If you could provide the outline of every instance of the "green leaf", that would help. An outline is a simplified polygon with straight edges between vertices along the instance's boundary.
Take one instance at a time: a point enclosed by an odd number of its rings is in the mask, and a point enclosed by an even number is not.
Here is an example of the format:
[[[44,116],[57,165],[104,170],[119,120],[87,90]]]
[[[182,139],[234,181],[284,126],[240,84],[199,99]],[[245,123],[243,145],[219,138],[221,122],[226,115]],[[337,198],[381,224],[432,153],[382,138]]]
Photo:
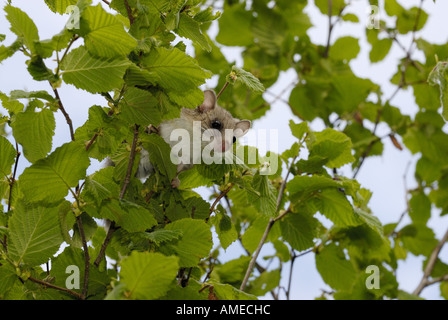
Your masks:
[[[290,194],[298,194],[302,195],[314,192],[315,191],[322,190],[328,188],[333,188],[342,187],[341,183],[333,179],[322,176],[317,175],[309,176],[296,176],[291,180],[287,184],[287,189]]]
[[[248,46],[253,44],[253,36],[251,30],[251,24],[253,17],[250,11],[245,11],[245,3],[240,3],[242,4],[232,6],[225,9],[219,20],[219,32],[216,39],[219,43],[228,46]]]
[[[35,266],[47,262],[53,254],[55,254],[63,240],[61,235],[61,231],[58,218],[58,207],[34,207],[27,205],[23,202],[17,202],[14,212],[9,221],[10,235],[8,243],[8,253],[10,257],[18,263],[22,262]]]
[[[73,288],[72,290],[81,294],[83,287],[84,280],[85,256],[83,250],[68,245],[63,252],[59,254],[51,260],[50,279],[53,279],[55,285],[65,288],[70,281],[69,277],[72,276],[72,280],[75,274],[72,269],[68,269],[68,266],[72,268],[77,267],[79,271],[79,281],[80,287],[77,289]],[[104,299],[111,281],[111,275],[116,277],[116,273],[110,269],[106,272],[99,271],[101,270],[91,264],[89,269],[88,290],[89,299],[95,300]],[[73,296],[66,294],[63,299],[73,299]]]
[[[175,31],[179,36],[187,38],[192,40],[194,44],[200,46],[204,50],[209,52],[212,50],[207,37],[205,37],[200,28],[200,24],[192,18],[183,12],[180,16],[180,18],[178,27]]]
[[[199,260],[209,255],[210,251],[212,248],[212,234],[207,224],[200,220],[186,218],[184,219],[178,220],[168,224],[165,228],[167,230],[178,231],[182,233],[182,237],[178,240],[168,242],[161,246],[160,250],[167,253],[174,254],[179,257],[179,267],[193,267],[198,264]]]
[[[434,249],[438,242],[432,229],[431,229],[424,225],[420,224],[412,224],[405,227],[399,231],[403,245],[403,247],[412,253],[417,256],[420,255],[429,256]]]
[[[123,201],[114,200],[110,201],[102,204],[101,209],[101,216],[110,220],[115,221],[118,225],[122,227],[126,230],[130,232],[138,232],[144,231],[151,228],[157,224],[157,222],[149,209],[128,201],[122,200]]]
[[[337,225],[340,226],[352,226],[359,225],[361,222],[357,215],[355,215],[354,211],[352,206],[346,197],[343,192],[342,192],[337,189],[327,189],[320,192],[317,197],[312,199],[311,203],[325,216]]]
[[[11,172],[11,168],[15,161],[16,153],[16,151],[12,145],[5,137],[1,136],[0,137],[0,155],[1,153],[0,162],[0,173],[2,177],[1,176],[2,179],[9,176]]]
[[[267,175],[260,175],[258,172],[254,177],[252,181],[252,188],[259,194],[253,194],[252,192],[248,192],[248,200],[259,210],[261,214],[269,216],[273,216],[276,214],[277,198],[277,191],[270,181]]]
[[[280,220],[280,227],[282,234],[283,239],[289,243],[293,249],[300,251],[305,250],[314,246],[313,240],[317,235],[317,231],[318,221],[311,216],[306,214],[290,213]]]
[[[24,39],[24,43],[27,48],[32,52],[34,52],[34,41],[39,39],[37,27],[27,14],[18,8],[14,7],[8,4],[3,10],[7,13],[6,17],[11,25],[11,31],[19,37]]]
[[[355,159],[352,154],[352,143],[349,137],[342,133],[333,129],[329,128],[321,132],[314,132],[315,140],[308,143],[308,147],[310,150],[310,157],[317,156],[329,159],[325,166],[331,168],[338,168],[346,164],[354,161]]]
[[[171,283],[175,280],[177,272],[179,267],[177,258],[173,256],[168,257],[158,253],[139,252],[133,251],[130,256],[124,258],[121,262],[120,279],[126,286],[126,296],[132,299],[149,300],[158,298],[164,295],[170,288]]]
[[[306,121],[304,121],[298,124],[294,123],[293,119],[289,121],[289,126],[293,135],[294,136],[299,140],[301,140],[304,136],[306,134],[310,131],[308,124]]]
[[[196,89],[200,85],[204,83],[206,79],[210,77],[210,73],[201,68],[197,63],[197,61],[183,52],[175,48],[170,49],[162,48],[157,48],[151,51],[148,57],[143,60],[144,66],[151,72],[160,78],[159,83],[163,88],[179,92],[183,92]]]
[[[379,31],[375,29],[366,29],[367,36],[367,40],[368,40],[372,47],[370,52],[369,55],[370,61],[373,63],[378,62],[383,60],[389,52],[393,42],[393,40],[388,38],[380,39],[378,39],[378,35]]]
[[[159,229],[157,230],[153,230],[155,231],[145,233],[145,237],[156,244],[158,246],[162,243],[179,239],[182,235],[182,232],[178,230],[173,230]]]
[[[31,166],[25,169],[19,179],[20,187],[28,200],[33,201],[45,200],[51,202],[60,200],[66,196],[70,188],[77,186],[80,180],[85,178],[86,170],[90,164],[85,147],[75,142],[69,142],[58,148],[46,158],[38,160]]]
[[[322,14],[327,15],[328,15],[329,9],[329,3],[332,3],[331,4],[331,15],[334,15],[332,16],[338,15],[341,11],[346,5],[344,0],[333,0],[330,2],[327,1],[329,0],[315,0],[315,5],[318,7]]]
[[[255,296],[239,290],[232,286],[233,285],[219,283],[215,281],[209,281],[210,284],[213,285],[214,291],[215,292],[217,297],[222,300],[257,300]]]
[[[10,57],[21,48],[23,40],[22,42],[21,38],[19,38],[9,46],[8,47],[4,46],[5,45],[0,46],[0,62]]]
[[[170,181],[176,176],[177,171],[176,167],[173,163],[170,158],[171,149],[167,143],[161,137],[157,135],[152,134],[145,136],[142,140],[142,145],[146,150],[150,150],[149,155],[150,160],[152,164],[156,166],[161,174],[165,175]]]
[[[356,276],[355,270],[352,264],[346,260],[343,251],[333,243],[331,243],[323,248],[323,250],[316,254],[316,266],[323,280],[329,285],[336,290],[349,291],[354,283]]]
[[[427,196],[422,192],[418,192],[413,194],[409,202],[410,208],[409,215],[414,223],[426,224],[431,216],[431,202]]]
[[[128,59],[102,59],[91,56],[86,48],[82,46],[71,51],[65,58],[61,66],[61,70],[63,70],[63,78],[66,83],[72,84],[76,87],[87,91],[93,93],[110,91],[121,86],[126,69],[132,64]]]
[[[62,14],[66,13],[66,10],[69,5],[76,5],[78,1],[79,0],[45,0],[45,1],[48,6],[53,12],[58,12],[56,13]]]
[[[330,53],[330,58],[337,60],[345,60],[349,61],[352,59],[356,58],[360,50],[360,47],[358,43],[358,39],[351,37],[342,37],[337,39],[335,43],[331,46]]]
[[[226,77],[227,81],[234,83],[235,81],[239,81],[242,83],[251,90],[256,93],[262,93],[266,90],[265,89],[262,83],[251,73],[235,66],[232,66],[232,70],[229,76]]]
[[[94,56],[103,57],[108,59],[117,56],[126,56],[131,50],[137,46],[137,41],[125,31],[123,23],[113,15],[105,11],[99,3],[97,6],[90,6],[85,9],[82,14],[82,18],[88,23],[89,31],[84,37],[87,50]]]
[[[138,124],[143,126],[147,126],[151,124],[156,127],[160,122],[162,117],[159,106],[158,100],[148,91],[131,87],[126,92],[120,102],[122,112],[121,115],[128,123],[133,124]]]
[[[445,120],[448,121],[448,62],[438,62],[437,64],[428,76],[428,80],[429,84],[434,86],[438,85],[440,89],[440,97],[443,108],[442,114]]]
[[[216,216],[212,217],[211,221],[212,221],[221,244],[222,248],[227,250],[228,246],[238,239],[238,233],[236,230],[235,226],[232,222],[230,218],[224,213],[218,210]]]
[[[265,271],[258,277],[254,281],[250,282],[250,286],[248,292],[256,296],[263,296],[268,292],[276,288],[279,284],[281,278],[280,275],[280,269],[269,271]]]
[[[43,109],[42,111],[38,112],[29,111],[16,114],[15,118],[11,125],[14,137],[18,143],[22,145],[24,154],[28,161],[33,163],[40,159],[45,157],[51,150],[54,132],[56,125],[54,115],[52,111],[48,109]]]

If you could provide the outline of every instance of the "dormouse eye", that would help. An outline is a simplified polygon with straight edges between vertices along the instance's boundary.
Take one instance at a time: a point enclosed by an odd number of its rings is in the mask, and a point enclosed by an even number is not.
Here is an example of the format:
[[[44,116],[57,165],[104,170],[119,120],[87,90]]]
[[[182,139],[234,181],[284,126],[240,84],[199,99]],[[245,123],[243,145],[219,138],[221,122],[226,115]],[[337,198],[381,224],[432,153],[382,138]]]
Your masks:
[[[236,141],[236,137],[234,135],[233,139],[233,143],[237,142]]]
[[[222,126],[221,122],[217,120],[213,120],[215,121],[212,121],[211,126],[213,129],[221,130]]]

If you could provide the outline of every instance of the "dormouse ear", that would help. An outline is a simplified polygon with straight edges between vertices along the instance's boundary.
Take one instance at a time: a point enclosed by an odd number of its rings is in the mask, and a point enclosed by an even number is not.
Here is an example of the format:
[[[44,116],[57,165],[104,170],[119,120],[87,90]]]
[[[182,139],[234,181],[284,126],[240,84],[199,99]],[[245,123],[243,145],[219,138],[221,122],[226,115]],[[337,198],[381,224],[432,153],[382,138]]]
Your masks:
[[[199,106],[196,108],[200,111],[199,112],[203,113],[211,110],[215,107],[217,100],[215,92],[211,90],[208,90],[204,91],[204,99],[203,103]]]
[[[237,138],[239,138],[243,136],[247,133],[251,126],[251,121],[247,120],[241,120],[236,123],[234,131],[234,136]]]

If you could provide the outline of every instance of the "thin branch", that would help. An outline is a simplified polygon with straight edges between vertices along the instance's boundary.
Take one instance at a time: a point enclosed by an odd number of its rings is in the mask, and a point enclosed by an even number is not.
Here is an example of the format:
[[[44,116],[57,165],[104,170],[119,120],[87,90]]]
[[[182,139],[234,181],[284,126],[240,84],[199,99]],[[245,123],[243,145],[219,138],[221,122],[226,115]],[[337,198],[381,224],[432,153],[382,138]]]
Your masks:
[[[87,296],[88,285],[90,269],[90,257],[87,243],[83,226],[81,218],[80,214],[76,219],[81,238],[83,247],[85,264],[84,276],[84,280],[82,294],[82,298],[80,298],[84,300]]]
[[[136,124],[134,130],[134,135],[133,139],[130,153],[128,166],[125,178],[120,194],[120,200],[123,199],[125,193],[129,184],[135,157],[137,142],[139,131],[139,125]]]
[[[205,220],[205,222],[209,222],[208,221],[211,215],[215,209],[216,206],[222,198],[226,196],[229,191],[233,188],[234,184],[232,183],[231,182],[230,186],[220,193],[210,208],[209,215]]]
[[[58,101],[59,108],[63,114],[69,127],[71,139],[73,141],[75,140],[73,126],[72,121],[70,117],[66,111],[63,105],[57,89],[52,86],[51,81],[50,84],[51,85],[54,92],[55,96]]]
[[[102,0],[104,3],[110,6],[110,2],[106,0]]]
[[[290,212],[290,207],[287,210],[278,216],[270,219],[263,235],[258,245],[256,250],[253,255],[250,262],[244,278],[240,287],[240,291],[244,291],[250,276],[255,265],[259,254],[262,248],[271,229],[275,222],[283,218],[286,214]],[[280,187],[278,198],[277,197],[276,213],[278,212],[285,189],[288,177],[290,173],[291,169],[296,157],[294,157],[288,169],[288,171]]]
[[[215,98],[219,99],[219,98],[226,88],[227,88],[230,83],[227,81],[224,85],[223,87],[217,95],[217,97]]]
[[[428,280],[434,268],[440,252],[444,245],[448,240],[448,229],[441,240],[437,245],[432,252],[430,256],[427,264],[425,268],[423,276],[419,284],[415,290],[414,290],[413,294],[419,296],[422,291],[424,288],[430,284],[435,283]]]
[[[97,257],[94,262],[94,264],[97,268],[100,265],[101,261],[105,256],[105,252],[112,236],[115,231],[119,229],[116,226],[115,228],[115,223],[113,220],[110,225],[105,239],[102,245],[99,253]]]
[[[131,148],[126,176],[120,193],[119,199],[122,200],[129,184],[135,157],[135,154],[138,137],[139,131],[139,125],[136,124],[134,130],[134,135]],[[99,253],[97,257],[94,262],[94,265],[98,267],[102,260],[105,256],[105,252],[112,236],[115,231],[119,228],[115,226],[115,222],[113,220],[110,225],[104,241],[102,245]]]
[[[31,277],[28,277],[28,280],[42,285],[46,287],[52,288],[57,290],[62,291],[74,296],[79,299],[83,299],[83,295],[69,289],[57,286],[42,280]]]
[[[69,43],[60,60],[58,58],[58,65],[56,70],[56,74],[59,74],[60,66],[67,54],[72,45],[79,37],[78,35],[74,35]]]
[[[85,147],[87,152],[89,149],[92,145],[98,136],[98,133],[95,133],[94,135]]]
[[[124,3],[127,11],[129,22],[130,20],[130,22],[131,27],[134,22],[134,18],[132,14],[132,12],[127,0],[124,0]]]
[[[18,164],[19,158],[21,154],[21,152],[19,151],[17,142],[15,143],[16,147],[16,156],[14,168],[12,177],[9,182],[10,186],[8,201],[8,205],[7,210],[9,212],[11,208],[12,192],[13,186],[16,180],[15,180]],[[6,237],[5,235],[5,239],[6,241]]]
[[[328,0],[328,18],[329,28],[328,33],[327,42],[324,54],[324,58],[327,58],[329,55],[330,44],[331,36],[334,25],[333,25],[331,20],[332,16],[332,0]]]

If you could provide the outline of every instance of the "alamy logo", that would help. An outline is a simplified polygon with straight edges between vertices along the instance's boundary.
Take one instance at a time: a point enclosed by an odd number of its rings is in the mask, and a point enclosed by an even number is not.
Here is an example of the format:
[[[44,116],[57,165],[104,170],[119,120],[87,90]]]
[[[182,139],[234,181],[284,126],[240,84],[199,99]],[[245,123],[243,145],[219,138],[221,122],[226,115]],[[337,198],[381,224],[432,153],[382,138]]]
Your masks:
[[[70,30],[76,29],[80,29],[80,12],[79,8],[75,5],[68,5],[66,9],[66,14],[71,14],[66,24],[66,28]]]
[[[380,289],[380,274],[379,267],[375,265],[369,265],[366,269],[365,273],[370,274],[366,279],[365,284],[367,289]]]
[[[65,286],[66,284],[66,288],[71,290],[74,289],[80,289],[80,271],[78,266],[74,265],[70,265],[66,268],[65,272],[66,274],[70,274],[66,279]]]

